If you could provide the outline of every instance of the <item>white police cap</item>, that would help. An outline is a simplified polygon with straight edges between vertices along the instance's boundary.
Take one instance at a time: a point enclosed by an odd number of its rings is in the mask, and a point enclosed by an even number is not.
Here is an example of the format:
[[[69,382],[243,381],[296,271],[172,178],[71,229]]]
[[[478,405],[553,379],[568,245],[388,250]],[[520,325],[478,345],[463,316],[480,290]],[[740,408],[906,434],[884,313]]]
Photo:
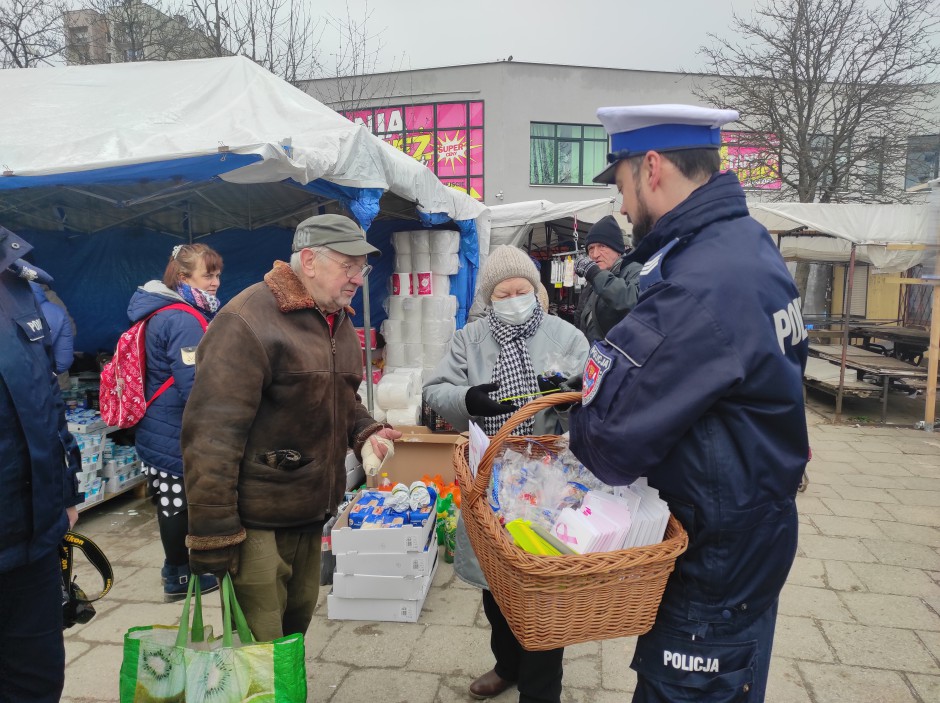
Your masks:
[[[592,180],[598,183],[613,183],[617,164],[620,160],[652,151],[664,152],[689,149],[719,149],[721,144],[720,129],[723,125],[740,119],[736,110],[711,108],[689,105],[665,104],[600,108],[597,112],[598,117],[611,139],[611,151],[607,158],[609,166]]]

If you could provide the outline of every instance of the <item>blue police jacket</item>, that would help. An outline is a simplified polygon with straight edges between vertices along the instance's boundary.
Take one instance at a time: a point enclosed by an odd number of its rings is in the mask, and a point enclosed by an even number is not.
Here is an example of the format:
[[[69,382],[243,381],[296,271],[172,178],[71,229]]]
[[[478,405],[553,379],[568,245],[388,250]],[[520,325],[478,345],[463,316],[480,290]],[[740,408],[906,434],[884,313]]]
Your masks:
[[[65,508],[80,503],[75,472],[80,466],[80,457],[75,441],[67,430],[62,399],[54,374],[49,328],[41,315],[28,282],[7,270],[10,264],[31,250],[31,245],[0,226],[0,487],[0,572],[6,572],[46,556],[56,548],[69,526]]]
[[[679,617],[701,622],[719,622],[730,617],[729,609],[756,615],[776,600],[795,556],[798,531],[795,494],[808,458],[808,442],[801,382],[808,348],[796,286],[767,230],[749,216],[742,188],[733,173],[714,176],[658,221],[629,259],[644,262],[637,306],[592,349],[584,372],[584,401],[570,411],[571,450],[595,474],[610,485],[626,485],[645,475],[689,533],[689,546],[669,580],[661,608]]]
[[[151,399],[162,384],[172,376],[175,382],[148,407],[146,414],[137,425],[135,440],[137,450],[143,463],[177,476],[182,476],[183,468],[180,440],[183,411],[194,382],[195,372],[195,350],[204,333],[197,319],[190,313],[178,309],[156,313],[146,324],[145,336],[146,366],[145,389],[146,399]],[[173,304],[185,303],[184,299],[159,281],[151,281],[136,290],[128,305],[128,316],[133,323],[160,309]]]

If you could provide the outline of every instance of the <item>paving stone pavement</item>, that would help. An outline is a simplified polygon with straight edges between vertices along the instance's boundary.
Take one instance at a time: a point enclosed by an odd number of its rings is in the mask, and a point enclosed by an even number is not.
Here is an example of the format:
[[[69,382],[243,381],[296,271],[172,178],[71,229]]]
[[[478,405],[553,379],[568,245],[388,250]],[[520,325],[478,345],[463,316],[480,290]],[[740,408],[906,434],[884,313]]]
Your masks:
[[[798,555],[781,598],[767,699],[770,703],[934,703],[940,695],[940,434],[899,428],[833,425],[811,411],[808,415],[814,458],[809,467],[809,489],[798,496],[801,531]],[[466,691],[471,679],[492,667],[488,626],[482,611],[479,591],[457,580],[450,565],[441,563],[418,624],[329,621],[326,617],[325,588],[307,638],[308,700],[313,703],[359,703],[366,699],[388,703],[447,703],[473,700]],[[123,632],[134,625],[177,623],[181,605],[162,603],[159,579],[163,556],[152,508],[145,499],[120,497],[83,514],[77,529],[95,539],[110,557],[115,571],[115,589],[97,605],[98,614],[91,623],[67,630],[65,703],[116,701]],[[632,638],[576,645],[566,650],[563,702],[628,702],[636,680],[629,666],[635,642]],[[90,591],[95,578],[84,565],[78,572],[79,583]],[[221,611],[216,603],[208,608],[207,619],[221,629]],[[517,700],[513,691],[492,700],[502,703]]]

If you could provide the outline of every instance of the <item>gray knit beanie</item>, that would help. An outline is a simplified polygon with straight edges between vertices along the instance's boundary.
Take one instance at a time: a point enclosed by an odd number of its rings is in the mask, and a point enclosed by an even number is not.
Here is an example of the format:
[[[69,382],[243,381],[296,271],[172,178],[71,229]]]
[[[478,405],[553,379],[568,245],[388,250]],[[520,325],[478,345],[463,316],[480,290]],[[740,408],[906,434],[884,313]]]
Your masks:
[[[538,272],[533,262],[525,252],[513,246],[501,245],[490,250],[487,258],[483,265],[479,275],[479,286],[477,296],[484,306],[490,306],[494,289],[498,284],[507,279],[519,277],[528,280],[535,290],[539,287],[540,280]]]

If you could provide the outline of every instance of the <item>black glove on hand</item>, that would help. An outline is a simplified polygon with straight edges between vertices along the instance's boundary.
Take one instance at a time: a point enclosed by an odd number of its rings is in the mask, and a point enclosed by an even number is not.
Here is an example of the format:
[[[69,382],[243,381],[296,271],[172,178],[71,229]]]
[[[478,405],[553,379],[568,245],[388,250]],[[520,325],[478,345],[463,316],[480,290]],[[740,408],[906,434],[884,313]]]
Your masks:
[[[471,416],[484,417],[493,417],[517,411],[519,407],[509,402],[498,402],[490,397],[488,393],[498,390],[500,386],[497,382],[470,387],[467,392],[465,402],[468,412]]]
[[[557,372],[554,376],[539,375],[537,378],[540,394],[547,395],[561,390],[561,383],[565,380],[563,376]]]
[[[583,373],[578,373],[567,378],[562,385],[562,389],[567,392],[582,392],[583,386]]]
[[[194,575],[198,575],[210,573],[216,575],[220,580],[227,572],[233,576],[237,575],[239,564],[239,557],[241,545],[237,544],[212,550],[190,550],[190,556],[189,560],[190,570]]]
[[[582,256],[575,262],[575,273],[580,277],[586,278],[588,281],[592,281],[593,279],[601,269],[598,264],[597,264],[587,256]]]

